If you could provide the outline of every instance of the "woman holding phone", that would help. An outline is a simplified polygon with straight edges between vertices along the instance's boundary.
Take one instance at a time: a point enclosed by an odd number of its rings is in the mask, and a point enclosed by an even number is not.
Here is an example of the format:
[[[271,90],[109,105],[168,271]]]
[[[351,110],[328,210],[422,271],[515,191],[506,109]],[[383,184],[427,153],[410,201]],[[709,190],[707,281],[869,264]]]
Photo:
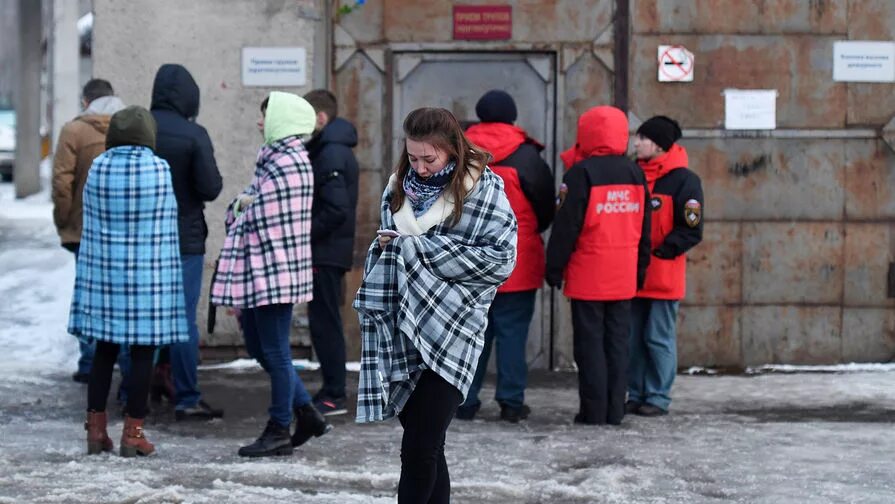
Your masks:
[[[424,108],[411,112],[404,122],[405,148],[381,199],[381,230],[368,251],[363,282],[354,303],[360,317],[363,347],[358,398],[357,422],[381,421],[397,415],[404,429],[401,453],[402,466],[398,492],[398,503],[447,503],[450,498],[450,480],[444,452],[445,432],[471,384],[482,348],[488,310],[499,285],[509,277],[515,264],[517,226],[500,178],[486,166],[491,155],[468,142],[456,118],[446,109]]]

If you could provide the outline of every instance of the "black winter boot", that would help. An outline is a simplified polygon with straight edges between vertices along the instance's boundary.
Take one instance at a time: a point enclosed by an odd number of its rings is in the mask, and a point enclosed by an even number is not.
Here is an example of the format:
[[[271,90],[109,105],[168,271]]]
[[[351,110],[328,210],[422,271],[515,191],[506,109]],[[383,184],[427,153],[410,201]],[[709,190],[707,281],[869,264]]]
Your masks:
[[[311,437],[319,437],[332,430],[333,426],[327,423],[323,415],[314,407],[312,402],[294,411],[296,419],[296,426],[295,431],[291,438],[291,444],[294,448],[300,446],[307,442]]]
[[[253,443],[249,445],[241,447],[238,452],[238,456],[249,457],[259,457],[272,456],[291,455],[293,452],[288,426],[282,426],[270,420],[259,438]]]

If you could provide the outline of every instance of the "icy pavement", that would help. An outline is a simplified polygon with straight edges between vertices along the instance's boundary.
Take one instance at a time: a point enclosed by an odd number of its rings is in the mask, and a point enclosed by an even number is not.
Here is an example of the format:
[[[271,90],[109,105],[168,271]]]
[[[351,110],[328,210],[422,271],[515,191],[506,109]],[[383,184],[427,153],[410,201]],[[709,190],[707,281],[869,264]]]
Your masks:
[[[568,373],[534,373],[526,398],[533,411],[531,419],[517,426],[497,421],[497,405],[488,401],[476,421],[452,423],[446,449],[453,485],[453,503],[561,503],[820,502],[895,503],[895,372],[890,365],[825,369],[836,373],[775,373],[740,376],[678,376],[671,416],[654,419],[628,417],[620,428],[576,426],[571,421],[577,405],[576,377]],[[208,423],[176,423],[168,406],[154,406],[146,430],[159,449],[156,458],[126,460],[114,455],[86,456],[83,425],[86,388],[69,380],[77,350],[74,339],[64,333],[73,272],[70,255],[58,247],[45,207],[37,202],[25,214],[0,209],[0,359],[0,502],[219,503],[393,503],[399,471],[400,426],[395,422],[370,426],[353,424],[351,415],[334,418],[335,428],[329,435],[312,440],[291,457],[249,461],[236,456],[237,447],[252,440],[264,425],[268,390],[265,374],[246,364],[204,367],[199,376],[208,402],[226,409],[225,419]],[[122,422],[112,401],[110,433],[117,445]],[[302,372],[312,391],[320,385],[317,372]],[[7,207],[4,188],[0,186],[0,207]],[[349,373],[350,386],[356,386],[356,373]],[[485,388],[483,398],[492,397],[494,388]]]

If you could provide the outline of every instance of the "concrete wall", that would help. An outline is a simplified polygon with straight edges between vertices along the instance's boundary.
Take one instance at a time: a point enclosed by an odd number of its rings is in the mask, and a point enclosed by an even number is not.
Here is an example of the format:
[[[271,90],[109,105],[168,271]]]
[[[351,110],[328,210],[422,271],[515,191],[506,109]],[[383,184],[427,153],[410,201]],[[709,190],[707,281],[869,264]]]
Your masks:
[[[258,87],[244,88],[241,82],[241,49],[245,46],[301,46],[307,48],[308,83],[306,87],[284,89],[299,94],[309,91],[314,80],[314,38],[321,16],[314,0],[199,0],[188,2],[165,0],[122,2],[111,0],[94,0],[95,21],[93,45],[94,76],[109,79],[126,103],[149,106],[154,75],[160,64],[180,63],[191,71],[201,90],[200,123],[208,130],[214,145],[217,163],[224,178],[224,189],[218,200],[207,206],[206,215],[210,230],[206,260],[206,273],[199,313],[200,329],[204,332],[207,301],[206,296],[212,266],[224,237],[222,217],[226,206],[250,181],[254,168],[254,162],[261,139],[256,126],[261,102],[272,89]],[[203,336],[203,342],[209,345],[241,345],[233,318],[219,310],[217,331],[211,336]]]
[[[895,116],[895,84],[835,83],[832,78],[832,45],[837,40],[895,40],[895,3],[884,0],[858,0],[741,2],[733,0],[632,0],[632,65],[630,74],[631,112],[641,119],[660,113],[679,118],[685,128],[705,130],[690,133],[681,143],[689,150],[692,168],[702,177],[705,190],[706,241],[690,253],[688,294],[680,315],[679,345],[680,365],[744,366],[771,362],[818,363],[891,360],[895,354],[895,318],[887,291],[887,276],[893,257],[892,233],[895,204],[892,195],[895,153],[874,133]],[[742,138],[723,131],[724,108],[722,90],[726,88],[778,89],[777,124],[794,138]],[[655,58],[658,44],[682,44],[696,55],[695,80],[691,84],[657,83]]]
[[[19,43],[18,38],[18,0],[0,0],[0,108],[11,108],[13,104],[13,96],[17,83],[17,60]]]

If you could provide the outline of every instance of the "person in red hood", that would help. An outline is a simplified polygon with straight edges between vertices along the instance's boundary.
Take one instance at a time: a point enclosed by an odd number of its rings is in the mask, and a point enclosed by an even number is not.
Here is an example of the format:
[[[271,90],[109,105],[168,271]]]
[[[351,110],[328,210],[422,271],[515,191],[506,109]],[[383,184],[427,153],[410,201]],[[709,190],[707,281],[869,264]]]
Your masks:
[[[517,262],[512,275],[499,289],[489,311],[484,348],[479,361],[475,377],[465,402],[458,410],[456,419],[472,420],[482,404],[478,396],[483,383],[492,345],[496,345],[497,385],[495,397],[501,409],[500,419],[514,423],[527,418],[531,410],[524,403],[524,393],[527,383],[527,362],[525,353],[528,333],[534,310],[536,290],[542,286],[544,277],[544,244],[540,234],[546,230],[552,221],[555,209],[554,182],[550,168],[540,155],[543,145],[530,138],[522,128],[514,125],[517,115],[516,105],[512,97],[504,91],[492,90],[482,96],[476,106],[476,113],[481,122],[470,127],[466,133],[470,141],[492,154],[493,160],[489,167],[504,181],[504,189],[518,222]]]
[[[653,258],[647,271],[645,282],[632,303],[632,319],[628,384],[628,400],[625,411],[645,416],[666,415],[671,401],[670,393],[677,369],[676,346],[676,321],[680,300],[685,296],[686,252],[702,240],[703,228],[703,193],[700,178],[687,168],[688,160],[686,150],[676,143],[681,137],[681,129],[677,122],[665,116],[656,116],[643,123],[637,131],[635,149],[638,161],[645,174],[651,194],[650,204],[652,216],[651,236]]]
[[[560,155],[568,169],[564,178],[565,196],[557,213],[547,250],[546,281],[553,287],[560,287],[565,279],[564,294],[571,299],[575,360],[578,367],[580,408],[574,422],[588,424],[620,424],[625,413],[631,301],[643,281],[650,258],[650,213],[647,209],[649,193],[643,171],[625,155],[628,144],[628,122],[624,112],[614,107],[598,106],[585,112],[578,121],[577,145]]]

